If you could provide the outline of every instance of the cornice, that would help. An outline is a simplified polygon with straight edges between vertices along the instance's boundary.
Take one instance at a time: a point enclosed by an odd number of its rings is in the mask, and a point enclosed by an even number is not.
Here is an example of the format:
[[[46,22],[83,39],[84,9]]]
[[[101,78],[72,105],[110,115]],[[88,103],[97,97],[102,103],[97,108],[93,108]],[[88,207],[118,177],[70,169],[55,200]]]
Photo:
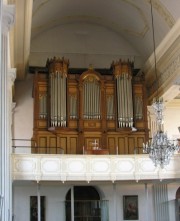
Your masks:
[[[178,82],[179,82],[178,77],[179,79],[178,73],[180,69],[180,19],[179,19],[172,29],[163,40],[159,46],[157,47],[155,52],[156,54],[158,82],[159,86],[158,88],[159,92],[158,92],[160,96],[161,94],[165,92],[165,89],[167,89]],[[146,85],[148,89],[148,95],[150,101],[154,95],[156,91],[157,85],[157,80],[154,73],[155,64],[154,61],[154,54],[152,54],[147,61],[143,68],[143,71],[145,74]]]

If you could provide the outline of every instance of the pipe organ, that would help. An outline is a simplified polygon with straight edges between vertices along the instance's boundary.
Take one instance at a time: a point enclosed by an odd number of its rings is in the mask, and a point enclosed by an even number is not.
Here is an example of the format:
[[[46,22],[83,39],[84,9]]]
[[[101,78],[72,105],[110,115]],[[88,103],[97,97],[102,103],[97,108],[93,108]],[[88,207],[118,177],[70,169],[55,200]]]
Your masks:
[[[100,106],[101,108],[100,102],[101,98],[100,89],[100,85],[99,81],[96,76],[89,75],[91,76],[86,76],[86,77],[83,81],[83,118],[86,119],[100,119],[101,117]]]
[[[118,62],[113,64],[114,68],[114,72],[116,84],[117,107],[117,114],[118,126],[119,128],[124,127],[132,127],[133,125],[133,108],[132,89],[132,78],[131,63],[126,63]]]
[[[47,94],[39,94],[39,118],[46,118],[47,116]]]
[[[142,96],[135,96],[135,100],[134,98],[135,102],[134,101],[135,112],[135,117],[138,121],[139,118],[139,120],[143,119],[143,103]]]
[[[77,98],[76,94],[72,94],[69,96],[70,108],[70,119],[77,119]]]
[[[67,104],[66,105],[67,100],[66,95],[67,97],[67,75],[68,61],[67,61],[63,59],[52,59],[47,61],[47,66],[49,70],[49,77],[50,103],[50,126],[53,127],[66,127],[67,119],[67,112],[66,108]]]
[[[115,116],[114,115],[114,98],[113,94],[109,95],[108,95],[106,100],[106,104],[107,116],[107,120],[113,120]]]
[[[108,150],[109,154],[133,154],[135,149],[142,153],[142,145],[148,138],[147,118],[146,103],[146,93],[143,78],[134,76],[133,71],[133,63],[128,61],[121,61],[113,62],[111,68],[105,74],[90,68],[87,70],[76,69],[72,74],[69,68],[69,61],[63,58],[53,58],[48,60],[43,72],[37,70],[34,79],[34,85],[33,89],[34,101],[34,130],[32,139],[35,140],[35,146],[32,146],[32,152],[43,153],[56,153],[61,152],[69,154],[82,154],[85,150],[91,150],[95,140],[99,149],[104,149]],[[135,132],[131,129],[134,127],[137,128]]]

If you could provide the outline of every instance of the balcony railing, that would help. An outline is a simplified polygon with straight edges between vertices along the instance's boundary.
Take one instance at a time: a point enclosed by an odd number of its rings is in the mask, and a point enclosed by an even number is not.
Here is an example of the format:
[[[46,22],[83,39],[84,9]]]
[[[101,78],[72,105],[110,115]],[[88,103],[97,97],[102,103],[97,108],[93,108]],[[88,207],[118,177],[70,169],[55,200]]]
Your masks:
[[[35,141],[31,139],[12,139],[12,152],[15,153],[27,153],[48,154],[64,154],[64,149],[56,146],[46,147],[37,146]]]
[[[49,146],[51,147],[46,146],[46,147],[37,146],[36,142],[34,140],[30,139],[12,139],[12,153],[20,153],[25,154],[27,153],[31,154],[29,153],[35,154],[33,153],[40,154],[65,154],[63,148],[55,146]],[[83,150],[83,154],[93,154],[95,152],[94,154],[98,154],[97,152],[97,150]],[[101,153],[98,153],[101,154],[109,154],[109,153],[108,149],[99,149]],[[135,147],[134,150],[134,154],[138,154],[142,148],[143,147]]]
[[[175,154],[171,159],[170,164],[163,169],[155,167],[153,163],[147,154],[121,155],[88,155],[52,154],[12,154],[12,174],[13,180],[26,180],[45,181],[49,180],[54,181],[60,181],[64,182],[69,181],[84,181],[88,182],[95,181],[113,181],[111,182],[126,180],[136,180],[134,181],[160,179],[158,180],[167,179],[179,179],[180,175],[180,154]]]

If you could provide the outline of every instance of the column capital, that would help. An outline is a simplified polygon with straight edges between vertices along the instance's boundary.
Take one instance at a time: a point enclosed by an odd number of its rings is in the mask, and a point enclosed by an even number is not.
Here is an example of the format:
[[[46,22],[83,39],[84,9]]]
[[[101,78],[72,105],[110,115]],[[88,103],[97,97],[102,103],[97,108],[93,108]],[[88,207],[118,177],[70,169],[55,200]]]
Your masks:
[[[15,16],[15,9],[14,5],[3,5],[2,16],[2,30],[4,34],[8,34],[7,33],[10,29],[12,25],[13,25],[15,21],[14,22]]]
[[[9,68],[8,74],[9,78],[8,76],[9,80],[8,82],[12,85],[10,86],[12,86],[16,78],[16,68],[11,68],[10,70]]]

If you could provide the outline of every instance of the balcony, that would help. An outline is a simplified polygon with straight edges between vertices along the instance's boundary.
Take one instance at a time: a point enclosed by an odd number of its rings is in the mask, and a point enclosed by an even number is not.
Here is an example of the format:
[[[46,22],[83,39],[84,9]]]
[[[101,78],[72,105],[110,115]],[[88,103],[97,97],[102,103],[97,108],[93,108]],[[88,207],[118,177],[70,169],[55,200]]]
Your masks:
[[[176,179],[180,177],[180,154],[175,154],[172,158],[169,165],[162,169],[155,167],[147,154],[121,155],[76,155],[54,154],[36,154],[26,153],[22,154],[12,153],[12,176],[13,180],[21,180],[48,181],[59,181],[63,182],[70,181],[85,181],[89,182],[94,181],[109,181],[113,182],[117,181],[132,180],[138,181],[145,180],[153,180]]]

